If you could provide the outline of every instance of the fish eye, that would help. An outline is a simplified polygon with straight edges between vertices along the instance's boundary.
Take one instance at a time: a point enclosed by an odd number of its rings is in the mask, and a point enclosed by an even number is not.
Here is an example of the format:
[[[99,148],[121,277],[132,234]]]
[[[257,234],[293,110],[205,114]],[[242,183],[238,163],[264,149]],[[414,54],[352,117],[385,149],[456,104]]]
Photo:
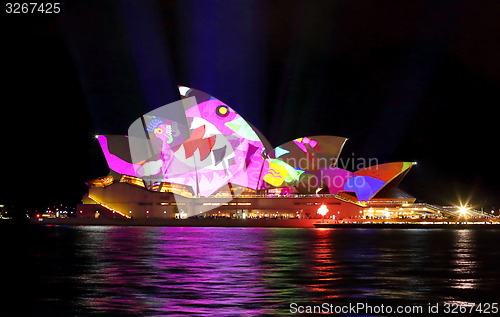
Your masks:
[[[161,128],[156,128],[154,131],[155,134],[162,134],[163,133],[163,129]]]
[[[225,117],[229,115],[229,109],[228,107],[224,105],[221,105],[216,108],[216,113],[218,116]]]

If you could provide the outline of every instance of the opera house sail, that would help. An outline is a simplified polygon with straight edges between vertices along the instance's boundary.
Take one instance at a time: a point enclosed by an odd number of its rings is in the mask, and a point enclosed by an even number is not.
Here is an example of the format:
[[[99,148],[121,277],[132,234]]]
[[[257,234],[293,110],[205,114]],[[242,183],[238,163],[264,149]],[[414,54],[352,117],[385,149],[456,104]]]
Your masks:
[[[180,100],[166,105],[145,114],[131,124],[126,135],[97,135],[98,140],[110,170],[110,175],[89,181],[89,192],[83,198],[77,212],[79,217],[163,218],[221,215],[232,217],[276,217],[276,213],[282,217],[315,217],[319,205],[324,204],[332,206],[330,216],[338,219],[365,216],[367,208],[382,204],[395,208],[412,203],[416,200],[396,187],[413,165],[408,162],[390,163],[366,167],[357,171],[347,171],[336,166],[347,138],[323,135],[300,137],[273,148],[263,135],[229,106],[213,96],[189,87],[179,86]]]

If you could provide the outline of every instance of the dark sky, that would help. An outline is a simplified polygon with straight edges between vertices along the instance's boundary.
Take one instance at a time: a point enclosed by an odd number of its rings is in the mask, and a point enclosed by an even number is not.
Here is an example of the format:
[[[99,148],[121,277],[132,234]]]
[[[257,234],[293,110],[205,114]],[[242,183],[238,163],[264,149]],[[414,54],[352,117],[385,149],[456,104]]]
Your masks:
[[[85,181],[106,174],[108,169],[93,135],[97,133],[126,134],[129,124],[143,113],[178,99],[176,85],[181,84],[207,92],[227,103],[263,132],[274,147],[300,136],[324,134],[349,137],[341,157],[345,161],[350,158],[377,158],[380,163],[395,161],[419,161],[402,182],[402,187],[417,198],[431,203],[450,204],[469,197],[488,208],[500,208],[497,157],[499,130],[497,109],[500,104],[500,6],[497,1],[289,1],[180,0],[176,1],[72,1],[62,2],[60,14],[7,14],[2,10],[1,23],[3,92],[2,119],[2,183],[0,203],[35,206],[59,202],[75,204],[86,190]]]

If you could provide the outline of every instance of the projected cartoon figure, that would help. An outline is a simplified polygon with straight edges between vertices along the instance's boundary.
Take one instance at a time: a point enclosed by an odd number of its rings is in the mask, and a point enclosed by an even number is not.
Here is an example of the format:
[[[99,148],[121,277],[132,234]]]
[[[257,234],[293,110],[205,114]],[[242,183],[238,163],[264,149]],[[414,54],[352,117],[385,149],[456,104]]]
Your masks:
[[[177,127],[177,123],[167,124],[160,119],[153,118],[153,120],[148,124],[147,131],[149,132],[153,132],[155,136],[159,138],[168,144],[172,143],[174,137],[179,136],[180,132]]]
[[[179,89],[183,98],[195,97],[195,102],[182,102],[183,114],[179,115],[179,104],[172,103],[143,116],[142,121],[136,120],[136,129],[129,129],[129,134],[137,136],[129,139],[132,162],[127,161],[109,152],[106,136],[98,136],[101,146],[111,169],[118,173],[158,181],[171,182],[191,186],[196,195],[209,196],[229,183],[255,189],[262,185],[260,175],[264,161],[261,153],[266,152],[264,144],[249,124],[231,108],[216,98],[196,90],[181,86]]]

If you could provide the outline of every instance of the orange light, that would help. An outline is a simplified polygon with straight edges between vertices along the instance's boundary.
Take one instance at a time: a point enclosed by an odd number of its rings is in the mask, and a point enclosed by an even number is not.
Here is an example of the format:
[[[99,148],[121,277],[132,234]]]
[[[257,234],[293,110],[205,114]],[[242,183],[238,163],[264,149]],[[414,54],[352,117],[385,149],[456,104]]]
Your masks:
[[[328,212],[329,210],[326,206],[325,204],[322,204],[318,210],[317,213],[321,215],[321,216],[325,216]]]
[[[88,197],[92,200],[96,202],[98,204],[108,209],[113,211],[113,210],[117,212],[119,214],[129,219],[131,218],[131,217],[127,215],[120,211],[116,210],[112,208],[111,208],[105,204],[98,201],[94,198],[89,195]]]

